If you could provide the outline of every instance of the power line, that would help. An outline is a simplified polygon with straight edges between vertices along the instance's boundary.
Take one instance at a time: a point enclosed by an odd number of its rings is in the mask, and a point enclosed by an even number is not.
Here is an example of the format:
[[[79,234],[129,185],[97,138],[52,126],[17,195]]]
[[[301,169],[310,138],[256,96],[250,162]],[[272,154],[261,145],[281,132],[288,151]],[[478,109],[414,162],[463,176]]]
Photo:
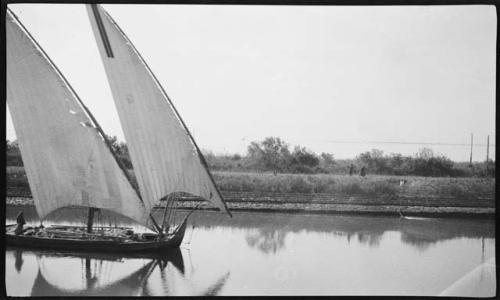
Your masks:
[[[410,145],[428,145],[433,146],[431,145],[442,146],[470,146],[470,143],[454,143],[432,142],[408,142],[400,141],[402,142],[392,141],[356,141],[336,140],[328,140],[324,142],[346,144],[387,144]],[[486,144],[474,144],[474,146],[482,146],[484,147],[488,145]],[[494,143],[489,145],[491,147],[495,147]]]

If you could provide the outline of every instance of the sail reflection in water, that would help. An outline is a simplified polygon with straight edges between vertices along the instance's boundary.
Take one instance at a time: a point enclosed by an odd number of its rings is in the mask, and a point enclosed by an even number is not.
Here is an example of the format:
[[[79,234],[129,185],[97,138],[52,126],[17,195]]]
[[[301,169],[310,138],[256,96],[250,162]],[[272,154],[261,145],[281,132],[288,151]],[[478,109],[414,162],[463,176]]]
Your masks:
[[[229,277],[230,273],[222,274],[211,283],[205,286],[196,286],[188,280],[192,274],[191,270],[186,273],[183,256],[180,249],[176,249],[162,255],[125,257],[112,254],[88,254],[65,252],[30,251],[21,248],[9,247],[5,250],[7,259],[13,258],[16,272],[7,275],[13,279],[18,276],[17,283],[28,284],[28,278],[33,278],[31,290],[27,286],[20,287],[23,293],[8,293],[17,295],[32,296],[135,296],[196,295],[200,296],[215,295],[220,291]],[[16,285],[9,285],[9,290],[16,290]]]

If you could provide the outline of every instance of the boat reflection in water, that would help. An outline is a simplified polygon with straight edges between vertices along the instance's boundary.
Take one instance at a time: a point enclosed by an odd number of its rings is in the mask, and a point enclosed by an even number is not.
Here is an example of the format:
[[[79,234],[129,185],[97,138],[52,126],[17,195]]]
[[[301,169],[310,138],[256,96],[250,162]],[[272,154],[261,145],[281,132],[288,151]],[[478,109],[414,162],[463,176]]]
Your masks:
[[[152,296],[187,295],[204,296],[217,295],[224,286],[230,274],[229,272],[218,277],[214,277],[215,281],[207,286],[201,287],[196,287],[188,280],[193,273],[193,268],[186,274],[183,256],[180,249],[174,249],[161,255],[145,255],[123,256],[113,254],[41,251],[11,247],[7,247],[5,256],[14,258],[14,265],[19,277],[24,279],[30,276],[30,271],[34,277],[34,282],[29,296]],[[25,260],[33,260],[37,262],[27,264],[24,271],[23,266]],[[27,280],[20,280],[19,284],[24,284]],[[38,266],[37,270],[29,269],[34,266]],[[30,290],[24,287],[25,291]]]

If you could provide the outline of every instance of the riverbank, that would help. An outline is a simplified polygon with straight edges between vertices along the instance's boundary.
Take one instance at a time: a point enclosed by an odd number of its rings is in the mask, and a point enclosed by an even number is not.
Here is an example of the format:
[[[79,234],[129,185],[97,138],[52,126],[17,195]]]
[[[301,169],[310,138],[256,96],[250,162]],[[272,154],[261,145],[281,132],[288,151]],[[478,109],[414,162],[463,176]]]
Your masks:
[[[478,199],[473,203],[469,201],[465,203],[456,199],[430,198],[371,198],[359,196],[346,196],[327,194],[318,194],[314,195],[300,194],[233,193],[222,192],[230,211],[297,213],[320,214],[381,215],[428,217],[453,217],[476,218],[494,218],[495,214],[494,200],[490,199]],[[187,196],[179,199],[176,203],[177,209],[191,209],[202,203],[206,203],[198,209],[205,210],[215,210],[209,204],[196,197]],[[7,197],[7,204],[18,206],[33,206],[33,200],[29,197]]]

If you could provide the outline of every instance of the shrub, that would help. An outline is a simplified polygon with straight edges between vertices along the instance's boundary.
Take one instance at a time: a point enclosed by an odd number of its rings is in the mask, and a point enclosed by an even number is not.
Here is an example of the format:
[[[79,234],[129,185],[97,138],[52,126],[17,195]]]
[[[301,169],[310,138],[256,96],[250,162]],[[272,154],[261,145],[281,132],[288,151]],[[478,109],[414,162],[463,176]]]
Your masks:
[[[292,155],[292,159],[291,164],[294,165],[302,166],[311,168],[319,165],[319,158],[312,152],[303,147],[297,146],[296,146]]]
[[[291,179],[290,184],[290,191],[300,193],[300,192],[307,193],[313,191],[313,186],[308,182],[301,176],[295,176]]]
[[[367,188],[365,192],[368,194],[381,195],[379,194],[386,195],[396,195],[398,191],[397,186],[397,185],[389,181],[375,181],[367,183]]]
[[[340,185],[338,190],[340,191],[338,192],[353,194],[360,194],[364,192],[359,183],[357,182],[347,182],[347,183]]]
[[[361,165],[365,165],[370,173],[387,174],[389,170],[388,165],[388,158],[383,155],[383,151],[377,149],[373,149],[369,152],[362,153],[357,157]]]
[[[451,160],[444,156],[435,156],[432,150],[424,148],[419,151],[413,161],[413,170],[412,174],[422,176],[450,176],[454,175],[453,164]]]
[[[252,166],[262,169],[276,172],[282,172],[286,170],[290,164],[291,156],[288,144],[279,138],[277,137],[268,137],[261,142],[253,142],[248,146],[247,155]]]
[[[316,169],[310,167],[305,165],[297,164],[295,164],[289,167],[289,171],[292,173],[308,174],[312,174],[316,173]]]

